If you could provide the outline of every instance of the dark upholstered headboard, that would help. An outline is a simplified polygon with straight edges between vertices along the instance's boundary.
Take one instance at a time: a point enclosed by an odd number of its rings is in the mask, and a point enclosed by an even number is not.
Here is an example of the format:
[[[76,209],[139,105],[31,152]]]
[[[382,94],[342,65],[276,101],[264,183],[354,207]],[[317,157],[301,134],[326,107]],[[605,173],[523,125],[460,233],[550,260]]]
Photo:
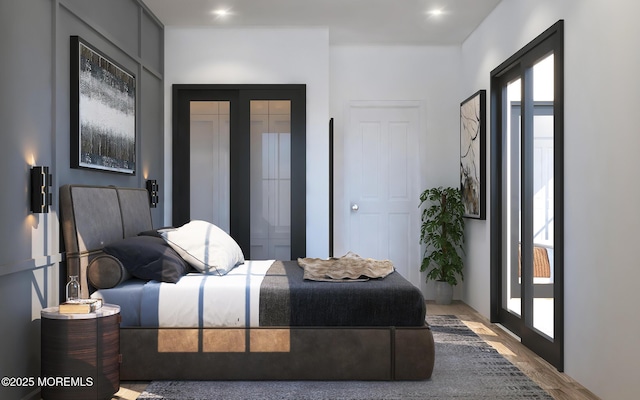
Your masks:
[[[88,297],[89,293],[87,278],[87,266],[97,256],[101,255],[103,246],[126,237],[134,236],[143,231],[147,231],[153,228],[148,196],[148,192],[144,189],[139,188],[107,187],[76,185],[65,185],[60,188],[60,216],[66,255],[67,275],[78,275],[81,286],[82,297]]]

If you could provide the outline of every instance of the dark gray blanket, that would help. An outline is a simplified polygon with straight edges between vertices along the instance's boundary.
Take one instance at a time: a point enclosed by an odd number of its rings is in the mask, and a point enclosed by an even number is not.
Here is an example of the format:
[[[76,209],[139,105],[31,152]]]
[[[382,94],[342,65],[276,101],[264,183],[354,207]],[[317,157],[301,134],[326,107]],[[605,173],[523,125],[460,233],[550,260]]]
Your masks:
[[[423,326],[427,307],[421,292],[396,271],[382,279],[372,279],[365,282],[346,282],[338,284],[305,280],[303,278],[304,271],[296,261],[276,261],[269,270],[261,285],[260,296],[260,326],[361,326],[365,327],[378,326]]]

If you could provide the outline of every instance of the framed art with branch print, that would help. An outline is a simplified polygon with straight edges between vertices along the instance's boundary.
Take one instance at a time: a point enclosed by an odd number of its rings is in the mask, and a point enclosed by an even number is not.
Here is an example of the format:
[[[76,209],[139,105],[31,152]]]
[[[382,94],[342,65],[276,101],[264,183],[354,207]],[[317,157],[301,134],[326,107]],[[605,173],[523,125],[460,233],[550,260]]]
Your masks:
[[[486,168],[485,164],[486,118],[486,90],[479,90],[460,104],[460,186],[462,199],[465,207],[465,217],[485,220],[485,215],[485,178]]]
[[[134,75],[78,36],[71,36],[71,160],[71,168],[87,168],[135,175],[136,157],[136,79]]]

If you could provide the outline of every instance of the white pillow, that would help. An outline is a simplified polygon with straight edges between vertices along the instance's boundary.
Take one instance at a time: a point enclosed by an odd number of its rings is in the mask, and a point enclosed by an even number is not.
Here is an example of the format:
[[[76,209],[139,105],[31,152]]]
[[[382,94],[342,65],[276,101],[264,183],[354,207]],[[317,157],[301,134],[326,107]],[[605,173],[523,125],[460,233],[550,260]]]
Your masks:
[[[205,273],[215,273],[219,275],[225,275],[236,266],[244,263],[244,256],[237,242],[220,228],[206,221],[194,220],[178,228],[158,230],[160,234],[167,242],[185,261],[198,270]]]

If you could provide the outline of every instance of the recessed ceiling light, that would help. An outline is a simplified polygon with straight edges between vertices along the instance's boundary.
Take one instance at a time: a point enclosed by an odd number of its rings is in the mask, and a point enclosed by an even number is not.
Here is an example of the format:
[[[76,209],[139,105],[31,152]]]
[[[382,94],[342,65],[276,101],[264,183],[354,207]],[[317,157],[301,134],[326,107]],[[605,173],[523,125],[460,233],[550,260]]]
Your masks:
[[[428,15],[434,17],[438,17],[446,13],[444,11],[442,8],[436,8],[427,12]]]
[[[231,15],[232,15],[230,9],[226,9],[223,8],[215,10],[212,12],[216,17],[221,18],[225,18]]]

